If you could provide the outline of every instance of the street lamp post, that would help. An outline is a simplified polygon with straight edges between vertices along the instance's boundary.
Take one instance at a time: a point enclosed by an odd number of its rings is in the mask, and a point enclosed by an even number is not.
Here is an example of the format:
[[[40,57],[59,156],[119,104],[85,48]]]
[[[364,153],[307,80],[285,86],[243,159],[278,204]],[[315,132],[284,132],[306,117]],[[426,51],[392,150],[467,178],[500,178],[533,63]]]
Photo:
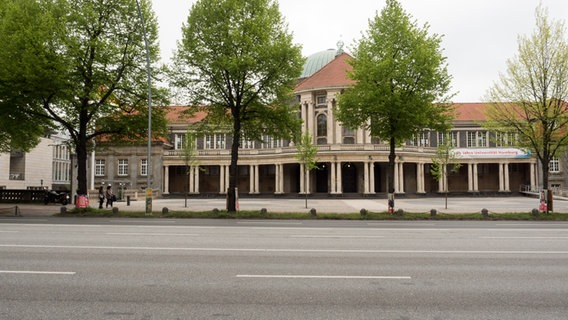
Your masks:
[[[136,0],[138,12],[141,21],[142,29],[144,39],[146,54],[146,61],[148,100],[148,134],[147,157],[147,179],[146,198],[146,202],[145,211],[147,215],[152,215],[152,197],[151,174],[151,155],[152,137],[151,133],[152,123],[152,106],[151,83],[150,57],[147,38],[145,27],[144,19],[142,13],[140,5],[139,0]]]

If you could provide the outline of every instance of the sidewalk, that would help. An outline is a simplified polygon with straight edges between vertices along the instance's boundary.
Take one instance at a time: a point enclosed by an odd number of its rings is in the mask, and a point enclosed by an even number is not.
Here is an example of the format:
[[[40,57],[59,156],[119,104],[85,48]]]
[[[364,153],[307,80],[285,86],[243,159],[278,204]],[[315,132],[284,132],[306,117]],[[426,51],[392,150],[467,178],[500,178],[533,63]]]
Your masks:
[[[461,197],[448,199],[448,208],[445,210],[445,198],[439,197],[412,199],[397,199],[395,205],[396,209],[401,209],[412,212],[429,212],[432,208],[441,213],[471,213],[480,212],[483,208],[488,209],[490,213],[517,212],[528,212],[538,207],[538,198],[520,197]],[[369,211],[387,211],[387,199],[307,199],[307,209],[305,199],[299,198],[292,199],[268,198],[240,198],[239,203],[239,210],[258,210],[265,208],[270,212],[307,212],[313,207],[320,213],[357,213],[363,208]],[[165,206],[171,211],[208,211],[216,208],[223,211],[226,207],[224,198],[191,198],[187,200],[187,207],[185,207],[185,199],[153,199],[152,207],[154,212],[160,212]],[[39,204],[0,204],[0,217],[14,216],[16,205],[22,216],[49,216],[59,213],[62,205],[52,204],[47,205]],[[124,201],[115,202],[115,207],[122,211],[145,211],[145,201],[131,201],[130,206]],[[568,213],[568,201],[562,200],[554,200],[554,212]],[[93,208],[97,207],[98,203],[90,203]],[[71,210],[73,206],[67,204],[67,210]]]

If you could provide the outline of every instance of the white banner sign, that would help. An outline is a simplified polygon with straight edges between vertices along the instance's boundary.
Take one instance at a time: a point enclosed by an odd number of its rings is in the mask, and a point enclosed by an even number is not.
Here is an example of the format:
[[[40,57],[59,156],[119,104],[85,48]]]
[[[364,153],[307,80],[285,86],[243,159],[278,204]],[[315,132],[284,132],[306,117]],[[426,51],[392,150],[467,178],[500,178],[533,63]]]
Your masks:
[[[514,158],[530,158],[531,154],[529,150],[525,150],[513,148],[479,148],[481,149],[473,148],[469,149],[463,148],[458,148],[451,151],[452,156],[458,159],[491,159]]]

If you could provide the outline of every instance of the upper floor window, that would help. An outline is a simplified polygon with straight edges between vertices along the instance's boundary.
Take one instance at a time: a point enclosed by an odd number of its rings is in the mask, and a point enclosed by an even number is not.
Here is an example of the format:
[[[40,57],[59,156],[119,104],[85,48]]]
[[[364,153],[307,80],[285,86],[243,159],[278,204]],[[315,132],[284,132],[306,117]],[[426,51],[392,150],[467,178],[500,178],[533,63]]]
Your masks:
[[[323,137],[327,136],[327,117],[325,114],[321,114],[317,116],[317,136],[319,137]]]
[[[174,139],[174,145],[176,150],[179,150],[184,149],[184,144],[185,134],[175,134]]]
[[[253,149],[254,147],[254,141],[252,140],[250,140],[244,137],[242,137],[240,141],[240,148],[245,149]]]
[[[282,147],[282,140],[278,139],[275,139],[271,136],[267,135],[263,135],[262,139],[263,141],[261,147],[262,148],[264,149],[269,148],[278,148]]]
[[[128,159],[119,159],[118,162],[118,175],[120,176],[124,176],[128,175]]]
[[[428,131],[423,131],[416,135],[415,135],[413,139],[409,141],[410,146],[411,145],[418,146],[422,146],[422,147],[431,145],[430,144],[430,139],[429,141],[430,136],[430,132]]]
[[[451,140],[451,146],[454,147],[459,147],[459,132],[455,131],[451,131],[453,132],[446,133],[438,132],[438,146],[442,145],[445,143],[446,139],[450,138]]]
[[[210,134],[205,136],[205,149],[225,149],[225,134]]]
[[[343,127],[342,133],[343,139],[343,143],[346,144],[355,144],[355,131],[356,130],[345,127]]]
[[[467,147],[486,147],[488,146],[487,141],[488,141],[487,136],[487,131],[468,131],[467,134]]]
[[[499,147],[513,146],[515,144],[516,138],[516,134],[512,132],[496,132],[496,146]]]
[[[549,163],[549,172],[552,173],[559,173],[560,171],[560,162],[558,158],[555,157],[551,159]]]
[[[317,105],[326,105],[326,96],[324,95],[320,95],[322,96],[317,96],[316,99]]]
[[[106,163],[104,159],[96,159],[95,162],[95,176],[104,176],[105,174],[105,167]]]

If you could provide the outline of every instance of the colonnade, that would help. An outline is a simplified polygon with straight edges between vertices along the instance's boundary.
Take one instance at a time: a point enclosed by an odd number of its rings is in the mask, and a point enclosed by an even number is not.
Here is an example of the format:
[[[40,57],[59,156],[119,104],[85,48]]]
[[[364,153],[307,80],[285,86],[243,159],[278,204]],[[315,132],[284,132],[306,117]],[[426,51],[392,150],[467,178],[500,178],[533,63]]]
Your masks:
[[[343,194],[343,178],[342,167],[347,162],[331,161],[329,165],[329,194]],[[362,190],[358,191],[364,194],[375,194],[375,162],[371,159],[362,162],[363,174]],[[497,162],[499,169],[499,192],[511,192],[509,162]],[[467,168],[468,192],[479,192],[479,180],[478,163],[465,163]],[[405,194],[405,162],[400,161],[395,163],[394,187],[397,194]],[[307,173],[303,164],[299,164],[299,178],[300,194],[311,193],[312,180],[314,176],[313,171]],[[259,164],[250,164],[249,169],[249,194],[260,194],[260,181]],[[283,194],[286,178],[284,174],[284,163],[270,164],[275,166],[274,194]],[[425,193],[426,162],[413,162],[416,166],[416,193]],[[200,168],[192,165],[188,176],[189,182],[189,193],[200,193]],[[229,165],[219,165],[219,193],[224,194],[229,186]],[[536,185],[537,179],[536,175],[537,169],[537,163],[529,163],[530,169],[530,185]],[[164,182],[163,193],[169,194],[169,166],[164,166]],[[438,190],[445,191],[449,179],[445,174],[438,182]]]

